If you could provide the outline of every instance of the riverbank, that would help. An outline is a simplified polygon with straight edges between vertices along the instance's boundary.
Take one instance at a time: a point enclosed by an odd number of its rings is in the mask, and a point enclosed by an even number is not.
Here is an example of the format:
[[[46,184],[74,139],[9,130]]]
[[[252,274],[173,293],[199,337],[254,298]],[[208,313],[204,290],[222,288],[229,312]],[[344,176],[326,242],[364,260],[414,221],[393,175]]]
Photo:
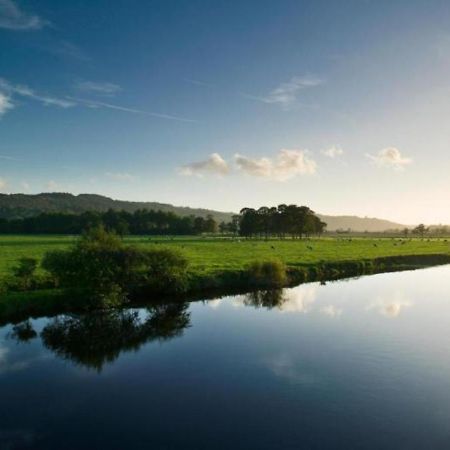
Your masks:
[[[264,280],[258,280],[251,277],[248,270],[216,272],[214,275],[191,273],[189,288],[185,294],[177,296],[151,296],[130,298],[128,306],[143,306],[163,302],[177,302],[216,299],[225,296],[250,293],[257,290],[293,287],[300,284],[319,281],[324,282],[380,273],[413,270],[440,265],[450,264],[450,253],[445,254],[399,255],[373,258],[356,261],[323,261],[316,264],[308,264],[286,267],[286,278],[281,286],[272,286]],[[19,322],[31,317],[36,318],[46,316],[50,316],[82,310],[78,299],[67,295],[63,290],[57,289],[26,292],[14,292],[2,295],[0,299],[0,325]]]

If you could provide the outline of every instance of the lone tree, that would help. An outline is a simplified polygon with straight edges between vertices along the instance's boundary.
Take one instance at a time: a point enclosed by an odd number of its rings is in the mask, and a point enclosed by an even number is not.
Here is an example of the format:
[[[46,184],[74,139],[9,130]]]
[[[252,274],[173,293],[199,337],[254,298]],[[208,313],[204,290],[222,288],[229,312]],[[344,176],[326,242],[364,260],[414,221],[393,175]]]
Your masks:
[[[413,234],[419,235],[422,239],[424,237],[425,233],[427,233],[429,229],[423,224],[420,224],[412,230]]]

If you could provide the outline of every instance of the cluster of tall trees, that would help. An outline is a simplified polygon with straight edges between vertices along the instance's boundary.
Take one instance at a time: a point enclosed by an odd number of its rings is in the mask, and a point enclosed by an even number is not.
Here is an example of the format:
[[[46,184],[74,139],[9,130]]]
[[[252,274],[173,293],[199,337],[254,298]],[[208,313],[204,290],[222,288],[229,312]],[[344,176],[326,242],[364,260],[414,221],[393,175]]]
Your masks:
[[[167,212],[141,209],[131,213],[123,211],[116,211],[111,209],[106,212],[97,212],[91,211],[80,214],[54,213],[44,213],[34,217],[12,220],[0,219],[0,233],[7,234],[79,234],[87,229],[102,225],[106,230],[115,232],[121,235],[129,234],[140,235],[192,235],[204,233],[214,233],[218,231],[218,224],[212,216],[203,217],[199,216],[179,216],[171,212]]]
[[[282,239],[288,236],[294,238],[300,238],[314,234],[319,235],[323,233],[326,227],[326,223],[321,220],[308,206],[302,206],[281,204],[277,207],[260,207],[259,209],[247,208],[242,209],[239,216],[232,219],[238,223],[239,235],[246,237],[278,237]]]

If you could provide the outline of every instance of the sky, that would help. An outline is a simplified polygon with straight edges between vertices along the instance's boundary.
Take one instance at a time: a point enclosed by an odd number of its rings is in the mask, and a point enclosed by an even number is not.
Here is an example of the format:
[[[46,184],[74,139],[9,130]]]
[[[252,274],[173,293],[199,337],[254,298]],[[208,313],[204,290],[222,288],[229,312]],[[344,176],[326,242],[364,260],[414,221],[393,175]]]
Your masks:
[[[244,0],[239,2],[216,0],[70,0],[0,0],[0,193],[70,192],[75,193],[96,193],[123,200],[154,201],[228,211],[284,203],[303,204],[322,214],[348,214],[389,219],[405,224],[450,223],[450,4],[447,0],[346,0],[341,2],[316,0]]]

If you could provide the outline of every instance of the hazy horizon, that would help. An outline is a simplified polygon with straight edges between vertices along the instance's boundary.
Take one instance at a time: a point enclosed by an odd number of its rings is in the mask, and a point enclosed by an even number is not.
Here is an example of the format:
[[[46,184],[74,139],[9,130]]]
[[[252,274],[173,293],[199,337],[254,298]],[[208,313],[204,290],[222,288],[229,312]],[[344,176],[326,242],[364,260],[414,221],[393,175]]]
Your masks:
[[[149,201],[224,211],[237,211],[243,206],[276,205],[282,203],[306,204],[321,214],[378,218],[409,225],[450,223],[450,152],[450,105],[446,97],[450,91],[450,4],[445,1],[350,1],[340,4],[330,1],[246,1],[239,4],[224,1],[132,2],[75,0],[71,2],[0,0],[0,193],[55,191],[77,193],[94,193],[128,201]]]

